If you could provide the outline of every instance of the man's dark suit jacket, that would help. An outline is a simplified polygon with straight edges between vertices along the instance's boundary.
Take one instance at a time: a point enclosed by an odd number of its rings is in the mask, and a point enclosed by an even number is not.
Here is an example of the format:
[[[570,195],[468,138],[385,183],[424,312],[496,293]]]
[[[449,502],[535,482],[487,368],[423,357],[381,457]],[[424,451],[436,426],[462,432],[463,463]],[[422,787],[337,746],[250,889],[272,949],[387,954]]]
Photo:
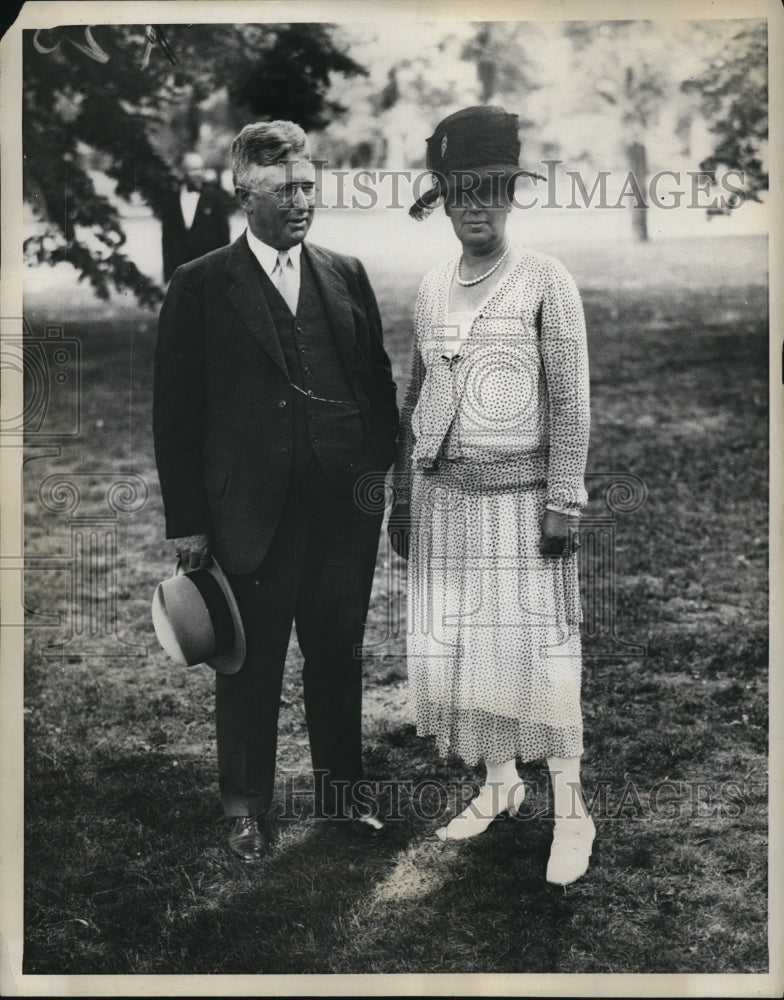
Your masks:
[[[201,192],[191,228],[187,230],[182,214],[179,188],[170,192],[165,200],[161,217],[162,230],[163,280],[168,281],[177,267],[229,243],[230,232],[227,194],[215,186],[205,185]]]
[[[259,267],[243,234],[236,242],[179,268],[173,277],[160,315],[155,368],[153,419],[156,458],[165,511],[168,539],[206,532],[211,534],[212,549],[225,572],[247,574],[260,564],[270,544],[287,494],[292,457],[293,393],[277,333],[260,282]],[[367,439],[362,450],[346,457],[346,477],[387,470],[393,461],[398,418],[390,363],[383,346],[381,322],[375,298],[362,264],[356,259],[310,244],[302,244],[324,304],[339,357],[359,407]]]

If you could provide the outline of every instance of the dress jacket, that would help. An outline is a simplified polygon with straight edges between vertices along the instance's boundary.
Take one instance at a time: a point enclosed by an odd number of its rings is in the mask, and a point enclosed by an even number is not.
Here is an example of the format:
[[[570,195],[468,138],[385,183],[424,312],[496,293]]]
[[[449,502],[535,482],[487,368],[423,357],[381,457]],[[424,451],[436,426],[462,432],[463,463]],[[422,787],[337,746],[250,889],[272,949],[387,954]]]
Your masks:
[[[208,532],[216,557],[225,571],[236,574],[249,573],[260,564],[271,542],[289,488],[293,437],[293,393],[280,342],[259,278],[258,267],[244,233],[234,242],[176,270],[160,313],[155,362],[153,416],[155,452],[169,539]],[[340,361],[360,411],[366,440],[356,452],[346,456],[346,479],[353,481],[371,472],[384,473],[392,463],[398,424],[395,384],[383,342],[379,310],[364,268],[358,260],[312,244],[302,244],[319,290]]]
[[[220,247],[227,245],[230,239],[229,200],[225,192],[215,185],[206,185],[202,188],[191,227],[186,227],[180,203],[180,188],[172,189],[164,200],[161,213],[163,270],[164,281],[168,281],[177,267]]]
[[[568,271],[553,257],[516,247],[516,260],[463,329],[452,323],[448,309],[450,287],[458,262],[455,258],[433,268],[422,281],[417,299],[411,375],[401,414],[401,442],[393,480],[399,500],[410,499],[412,475],[444,466],[459,479],[465,469],[466,482],[486,483],[490,489],[545,487],[547,505],[576,510],[588,503],[584,482],[590,427],[589,373],[585,323],[579,293]]]

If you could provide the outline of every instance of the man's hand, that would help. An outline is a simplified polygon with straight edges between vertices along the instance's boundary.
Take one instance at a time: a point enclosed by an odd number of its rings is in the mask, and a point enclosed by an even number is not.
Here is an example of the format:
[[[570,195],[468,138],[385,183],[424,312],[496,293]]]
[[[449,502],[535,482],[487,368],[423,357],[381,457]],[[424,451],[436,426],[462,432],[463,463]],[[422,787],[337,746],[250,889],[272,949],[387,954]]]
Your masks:
[[[410,539],[410,503],[396,502],[392,508],[387,527],[388,536],[393,549],[403,560],[408,560]]]
[[[209,540],[207,534],[197,534],[176,539],[174,543],[176,553],[185,572],[208,567],[212,560],[209,550]]]
[[[579,517],[546,509],[542,524],[542,536],[539,548],[540,554],[547,556],[555,556],[574,553],[580,546],[579,531]]]

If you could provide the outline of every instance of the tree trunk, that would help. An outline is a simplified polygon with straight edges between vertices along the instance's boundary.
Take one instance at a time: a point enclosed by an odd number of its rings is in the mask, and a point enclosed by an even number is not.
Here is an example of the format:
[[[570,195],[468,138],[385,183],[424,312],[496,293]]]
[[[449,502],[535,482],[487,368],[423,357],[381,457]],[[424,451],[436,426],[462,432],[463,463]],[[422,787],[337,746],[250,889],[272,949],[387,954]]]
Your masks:
[[[495,93],[497,74],[497,66],[494,60],[487,58],[480,58],[477,63],[477,74],[480,84],[480,100],[486,105],[493,97]]]
[[[637,182],[637,186],[643,195],[643,204],[632,206],[632,226],[634,239],[638,242],[648,242],[648,204],[645,195],[648,169],[647,162],[647,151],[645,145],[640,142],[633,142],[627,148],[628,163],[630,171],[634,176]]]
[[[201,117],[201,113],[198,100],[192,90],[189,98],[185,114],[185,130],[187,145],[187,150],[191,151],[197,148],[200,135]]]

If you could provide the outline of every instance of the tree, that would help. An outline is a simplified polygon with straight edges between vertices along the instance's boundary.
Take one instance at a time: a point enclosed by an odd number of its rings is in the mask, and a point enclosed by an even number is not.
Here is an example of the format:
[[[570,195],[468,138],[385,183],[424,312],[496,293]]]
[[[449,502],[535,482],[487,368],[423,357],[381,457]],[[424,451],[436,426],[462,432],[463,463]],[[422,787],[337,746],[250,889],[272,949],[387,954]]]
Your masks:
[[[452,25],[446,31],[441,23],[418,23],[417,33],[392,40],[387,35],[376,31],[370,38],[351,32],[372,67],[370,79],[357,86],[354,81],[340,83],[343,97],[351,100],[352,116],[339,134],[350,150],[347,162],[356,162],[369,143],[369,156],[365,160],[390,169],[424,166],[425,140],[437,121],[450,111],[466,103],[475,103],[475,88],[460,60],[460,48],[466,38],[468,26]],[[338,131],[331,127],[332,137],[338,138]],[[350,95],[344,90],[351,87]]]
[[[623,131],[628,172],[626,190],[636,198],[632,213],[633,234],[638,241],[648,240],[646,182],[650,167],[649,137],[664,113],[681,104],[684,124],[695,110],[693,97],[687,98],[688,91],[701,95],[703,115],[723,115],[711,128],[720,137],[715,153],[699,165],[706,170],[720,163],[746,170],[760,184],[768,183],[759,159],[759,149],[767,128],[765,22],[746,23],[738,33],[738,22],[719,19],[708,19],[700,22],[678,21],[665,22],[641,21],[575,22],[566,25],[565,32],[572,43],[578,68],[589,83],[582,101],[586,110],[600,103],[613,110]]]
[[[281,118],[295,121],[306,130],[316,131],[324,128],[333,118],[342,116],[347,110],[345,106],[327,97],[332,73],[346,76],[367,75],[367,70],[335,46],[332,29],[329,25],[307,23],[275,26],[265,25],[235,26],[232,33],[237,42],[235,52],[230,59],[221,58],[219,68],[222,78],[228,81],[229,96],[237,106],[250,109],[259,118]],[[215,78],[213,74],[208,86],[214,86]]]
[[[534,30],[529,23],[478,22],[473,34],[463,47],[460,58],[475,64],[479,87],[479,100],[481,104],[489,104],[493,99],[507,95],[518,95],[535,89],[538,85],[527,70],[528,58],[523,45],[525,34]]]
[[[46,228],[25,241],[25,258],[40,264],[71,263],[103,299],[112,289],[133,291],[140,303],[151,306],[161,300],[161,289],[122,252],[125,237],[116,205],[97,192],[85,164],[90,153],[101,155],[104,172],[116,182],[116,194],[125,199],[138,192],[159,217],[164,197],[176,179],[153,138],[172,106],[182,106],[192,132],[194,108],[211,93],[226,85],[232,100],[256,118],[288,117],[310,130],[318,129],[347,109],[327,97],[331,74],[357,75],[366,71],[338,47],[330,25],[301,23],[273,25],[172,25],[152,36],[150,26],[112,25],[60,28],[50,31],[27,31],[24,38],[23,169],[24,196]]]
[[[764,157],[768,134],[767,35],[766,21],[755,21],[742,27],[708,63],[699,75],[681,84],[684,91],[700,95],[703,113],[712,121],[709,129],[717,137],[714,151],[700,163],[700,168],[712,173],[720,166],[743,172],[746,196],[759,202],[759,192],[768,189],[768,177]]]
[[[629,189],[633,195],[644,192],[648,167],[647,134],[668,94],[669,85],[667,48],[672,46],[672,38],[652,22],[618,21],[566,23],[565,33],[573,43],[581,68],[593,85],[588,97],[613,107],[619,117],[626,135],[625,150],[629,175],[634,181]],[[648,240],[647,203],[644,196],[636,199],[631,219],[635,240],[643,242]]]

